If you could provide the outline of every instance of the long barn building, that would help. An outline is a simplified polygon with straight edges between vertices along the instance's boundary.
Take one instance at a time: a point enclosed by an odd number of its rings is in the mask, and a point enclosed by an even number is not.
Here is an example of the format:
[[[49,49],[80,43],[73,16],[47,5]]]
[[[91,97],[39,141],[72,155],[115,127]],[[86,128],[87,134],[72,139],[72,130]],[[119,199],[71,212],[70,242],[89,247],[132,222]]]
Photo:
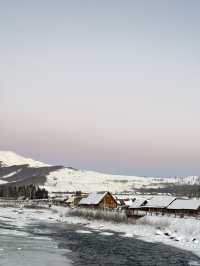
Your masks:
[[[200,215],[200,200],[190,199],[176,199],[175,201],[170,204],[167,208],[167,212],[179,215],[189,215],[193,216]]]

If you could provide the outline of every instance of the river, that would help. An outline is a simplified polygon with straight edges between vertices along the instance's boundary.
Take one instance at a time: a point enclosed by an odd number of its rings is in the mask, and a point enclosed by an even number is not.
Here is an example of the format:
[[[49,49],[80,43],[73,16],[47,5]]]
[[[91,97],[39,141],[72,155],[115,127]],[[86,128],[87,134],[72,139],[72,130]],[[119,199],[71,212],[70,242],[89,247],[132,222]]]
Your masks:
[[[99,266],[114,265],[130,266],[128,265],[155,266],[186,265],[195,266],[200,265],[200,258],[190,252],[182,250],[159,243],[153,243],[145,242],[136,238],[125,238],[119,233],[108,231],[104,232],[93,229],[89,229],[80,224],[73,225],[59,222],[52,218],[52,212],[45,210],[32,210],[30,209],[18,210],[11,208],[0,208],[0,265],[3,266],[58,266],[70,266],[68,265],[81,266],[95,265]]]

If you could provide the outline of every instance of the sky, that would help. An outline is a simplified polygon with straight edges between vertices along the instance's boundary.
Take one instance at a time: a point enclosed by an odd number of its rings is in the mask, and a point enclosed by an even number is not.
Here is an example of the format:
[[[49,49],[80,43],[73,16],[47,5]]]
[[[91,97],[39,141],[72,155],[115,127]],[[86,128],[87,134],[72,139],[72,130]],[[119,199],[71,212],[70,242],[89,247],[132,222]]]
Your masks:
[[[8,150],[52,164],[62,164],[82,169],[89,169],[118,174],[154,176],[185,175],[200,175],[200,15],[200,1],[196,0],[189,1],[183,0],[126,0],[122,1],[116,0],[75,0],[71,1],[65,0],[7,0],[0,3],[0,150]]]

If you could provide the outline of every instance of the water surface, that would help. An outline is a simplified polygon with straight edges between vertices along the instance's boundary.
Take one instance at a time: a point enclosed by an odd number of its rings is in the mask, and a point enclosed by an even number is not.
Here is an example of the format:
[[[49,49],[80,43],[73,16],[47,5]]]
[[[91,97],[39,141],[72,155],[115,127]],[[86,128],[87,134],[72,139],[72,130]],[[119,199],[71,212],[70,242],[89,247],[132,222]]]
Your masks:
[[[149,266],[189,265],[200,265],[200,259],[195,255],[190,252],[185,251],[159,243],[151,243],[145,242],[136,238],[123,238],[121,233],[109,232],[104,232],[87,228],[82,225],[72,225],[65,223],[61,223],[51,219],[52,215],[46,211],[42,212],[34,210],[29,210],[17,211],[13,209],[0,209],[0,265],[5,266],[54,266],[66,266],[70,265],[81,266],[95,265],[100,266],[113,265],[130,266],[134,265]]]

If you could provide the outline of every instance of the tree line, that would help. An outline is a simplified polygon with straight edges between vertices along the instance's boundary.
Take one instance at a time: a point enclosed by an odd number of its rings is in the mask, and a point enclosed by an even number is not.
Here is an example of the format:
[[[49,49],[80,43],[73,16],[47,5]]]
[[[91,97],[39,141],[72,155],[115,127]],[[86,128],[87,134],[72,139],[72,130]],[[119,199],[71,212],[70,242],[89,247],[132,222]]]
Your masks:
[[[200,198],[200,185],[187,185],[189,184],[177,185],[173,184],[168,186],[157,188],[141,188],[136,191],[138,191],[142,193],[148,193],[155,194],[155,195],[160,193],[163,194],[168,194],[168,193],[175,196],[181,197],[185,196],[190,198],[197,197],[195,198]]]
[[[0,197],[9,197],[17,199],[17,198],[22,197],[30,199],[47,199],[48,197],[48,191],[43,188],[41,189],[40,187],[33,184],[25,186],[0,186]]]

